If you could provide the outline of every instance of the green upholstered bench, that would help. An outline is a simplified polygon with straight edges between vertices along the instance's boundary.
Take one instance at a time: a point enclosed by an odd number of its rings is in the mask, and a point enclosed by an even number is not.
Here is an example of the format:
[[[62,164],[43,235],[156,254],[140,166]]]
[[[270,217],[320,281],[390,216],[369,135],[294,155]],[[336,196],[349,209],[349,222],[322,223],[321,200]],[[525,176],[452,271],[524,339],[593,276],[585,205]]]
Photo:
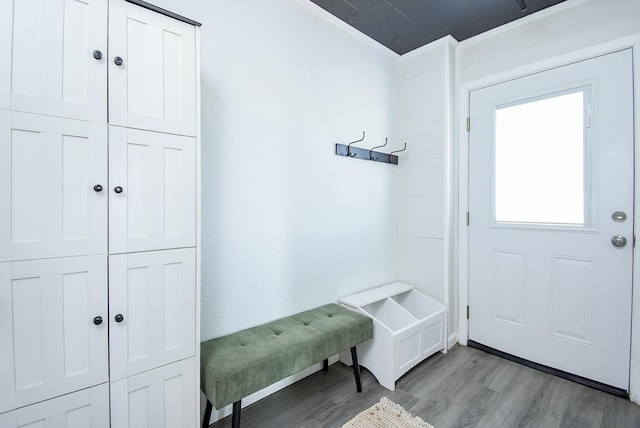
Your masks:
[[[360,373],[355,346],[370,339],[374,333],[372,319],[366,316],[333,304],[323,306],[228,335],[201,343],[201,388],[207,398],[203,426],[207,428],[213,405],[218,410],[233,402],[232,427],[238,428],[240,423],[241,399],[293,374],[324,360],[324,370],[328,369],[328,358],[350,348],[357,389],[361,393]]]

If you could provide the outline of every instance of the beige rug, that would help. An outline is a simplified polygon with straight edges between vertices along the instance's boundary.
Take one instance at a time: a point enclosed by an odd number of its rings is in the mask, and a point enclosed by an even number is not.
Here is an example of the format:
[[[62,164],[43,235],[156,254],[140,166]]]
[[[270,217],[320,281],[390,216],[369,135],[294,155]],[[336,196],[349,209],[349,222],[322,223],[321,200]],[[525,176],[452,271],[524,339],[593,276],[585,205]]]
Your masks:
[[[352,419],[342,426],[342,428],[433,428],[433,426],[423,421],[421,418],[413,416],[398,404],[394,403],[385,397],[382,397],[380,402],[361,412]]]

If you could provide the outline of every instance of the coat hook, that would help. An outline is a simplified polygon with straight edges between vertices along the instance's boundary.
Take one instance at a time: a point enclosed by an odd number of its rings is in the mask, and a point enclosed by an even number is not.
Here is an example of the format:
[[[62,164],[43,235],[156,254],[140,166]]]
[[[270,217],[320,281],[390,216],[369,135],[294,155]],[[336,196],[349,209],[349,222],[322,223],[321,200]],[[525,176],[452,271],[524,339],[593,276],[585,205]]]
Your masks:
[[[385,144],[371,148],[369,152],[369,159],[374,161],[378,160],[378,157],[372,157],[372,153],[374,149],[380,148],[386,146],[388,142],[388,138],[385,138]]]
[[[394,153],[398,153],[406,150],[407,145],[408,144],[404,143],[404,148],[399,150],[396,150],[389,153],[389,163],[391,163],[391,157]]]
[[[350,149],[351,144],[357,143],[363,141],[365,137],[365,131],[363,131],[362,136],[362,138],[358,140],[356,140],[352,142],[347,145],[347,153],[346,155],[350,157],[354,157],[358,154],[355,154],[357,153],[351,154]]]

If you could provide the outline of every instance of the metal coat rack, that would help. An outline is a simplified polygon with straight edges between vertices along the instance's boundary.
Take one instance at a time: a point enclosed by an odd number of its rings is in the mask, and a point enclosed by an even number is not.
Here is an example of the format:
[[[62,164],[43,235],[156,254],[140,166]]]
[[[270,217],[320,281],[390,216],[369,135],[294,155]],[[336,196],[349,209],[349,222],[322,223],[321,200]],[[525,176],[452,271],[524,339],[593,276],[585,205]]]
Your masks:
[[[393,153],[398,153],[406,150],[406,143],[404,143],[404,148],[387,153],[376,151],[374,150],[384,147],[388,144],[388,138],[385,138],[385,143],[382,145],[373,147],[369,149],[358,147],[352,147],[352,145],[361,142],[365,139],[365,133],[363,130],[362,138],[347,144],[340,144],[338,142],[335,146],[335,155],[344,156],[361,159],[397,165],[399,160],[397,155]]]

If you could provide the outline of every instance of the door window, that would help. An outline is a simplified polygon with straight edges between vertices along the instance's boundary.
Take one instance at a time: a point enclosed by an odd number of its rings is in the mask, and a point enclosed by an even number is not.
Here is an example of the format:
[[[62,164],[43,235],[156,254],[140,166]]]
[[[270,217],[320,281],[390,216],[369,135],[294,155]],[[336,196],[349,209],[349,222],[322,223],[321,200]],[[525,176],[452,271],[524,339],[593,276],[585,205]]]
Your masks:
[[[588,185],[587,162],[585,138],[585,116],[588,94],[586,87],[525,100],[497,107],[495,113],[494,223],[520,223],[545,225],[580,226],[589,225],[589,216],[587,191]]]

